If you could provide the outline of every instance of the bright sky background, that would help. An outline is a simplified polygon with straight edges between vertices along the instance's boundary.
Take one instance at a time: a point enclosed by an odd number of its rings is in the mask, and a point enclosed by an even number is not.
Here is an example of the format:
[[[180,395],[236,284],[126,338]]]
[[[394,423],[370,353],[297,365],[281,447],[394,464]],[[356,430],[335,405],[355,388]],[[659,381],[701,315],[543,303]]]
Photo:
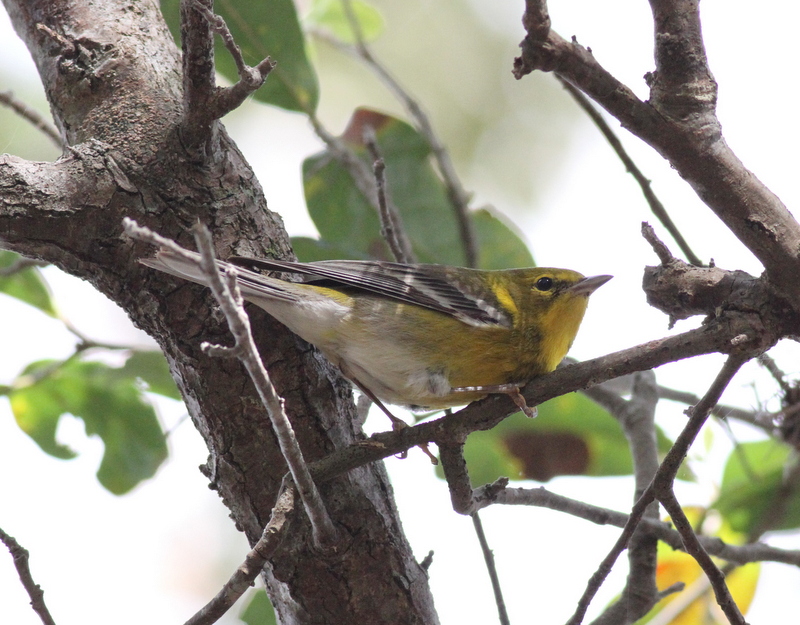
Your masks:
[[[181,623],[211,597],[244,556],[247,544],[226,517],[226,510],[196,468],[207,456],[203,442],[187,421],[170,435],[170,458],[156,477],[122,498],[103,491],[94,476],[103,451],[100,442],[86,439],[79,422],[66,418],[58,436],[82,454],[69,463],[47,457],[15,425],[6,400],[0,402],[0,526],[31,551],[33,573],[58,624]],[[668,334],[666,318],[646,305],[641,289],[642,268],[657,259],[638,233],[642,219],[655,224],[636,185],[589,122],[581,119],[582,131],[569,141],[570,160],[546,191],[542,211],[531,213],[484,180],[478,164],[465,174],[467,187],[475,190],[478,202],[492,202],[522,229],[540,265],[571,267],[586,274],[611,273],[616,278],[596,293],[571,355],[583,360]],[[702,13],[707,48],[713,72],[720,86],[719,113],[727,140],[741,158],[791,208],[797,205],[798,102],[796,28],[800,11],[793,3],[765,0],[755,9],[743,0],[703,0]],[[513,622],[562,623],[569,617],[586,581],[619,534],[548,510],[496,507],[482,512]],[[469,519],[452,513],[445,484],[435,478],[425,457],[413,449],[408,460],[387,460],[407,536],[420,560],[433,548],[431,583],[442,623],[493,623],[497,613]],[[314,234],[302,200],[300,161],[319,147],[303,118],[249,104],[224,121],[259,176],[272,210],[281,213],[291,234]],[[650,15],[644,1],[552,0],[553,28],[590,46],[600,62],[644,98],[647,90],[641,76],[652,68]],[[671,169],[646,146],[620,130],[627,147],[697,253],[724,268],[760,273],[761,267]],[[4,297],[0,302],[0,383],[6,383],[28,361],[69,355],[73,343],[59,323]],[[96,340],[128,343],[148,340],[88,285],[47,268],[57,302],[68,316]],[[766,565],[749,621],[755,625],[778,622],[788,610],[787,597],[796,596],[800,572],[785,565]],[[561,477],[546,486],[558,493],[624,511],[631,505],[630,479],[591,480]],[[0,18],[0,64],[18,94],[31,92],[35,69],[4,14]],[[0,549],[0,623],[38,624],[19,583],[10,558]],[[723,360],[711,356],[660,368],[658,382],[702,394]],[[753,364],[736,378],[723,399],[748,408],[773,397],[776,387]],[[473,10],[499,30],[521,38],[521,0],[500,3],[472,0]],[[719,472],[679,491],[683,504],[708,502],[720,477]],[[661,403],[658,422],[673,436],[683,423],[682,407]],[[618,566],[592,607],[595,615],[620,589],[626,566]],[[797,345],[780,345],[773,353],[789,375],[800,373]],[[179,403],[164,401],[159,404],[164,424],[172,428],[185,414]],[[712,429],[713,457],[724,458],[731,446],[719,427]],[[798,535],[773,537],[772,544],[798,549]],[[481,149],[491,154],[498,135],[484,138]],[[699,318],[678,323],[677,332],[697,326]],[[345,121],[332,115],[331,127],[338,132]],[[738,426],[736,433],[743,441],[753,434]],[[383,429],[385,424],[374,418],[367,428]],[[502,70],[510,73],[511,56]],[[514,89],[513,79],[501,88]]]

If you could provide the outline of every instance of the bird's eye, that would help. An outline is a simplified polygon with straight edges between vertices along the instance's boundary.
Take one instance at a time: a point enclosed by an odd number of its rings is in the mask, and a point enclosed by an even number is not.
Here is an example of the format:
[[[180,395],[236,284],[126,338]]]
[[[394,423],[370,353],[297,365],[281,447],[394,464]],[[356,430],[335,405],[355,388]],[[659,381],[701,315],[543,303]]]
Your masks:
[[[548,277],[540,277],[535,284],[536,288],[540,291],[548,291],[552,288],[553,284],[552,278]]]

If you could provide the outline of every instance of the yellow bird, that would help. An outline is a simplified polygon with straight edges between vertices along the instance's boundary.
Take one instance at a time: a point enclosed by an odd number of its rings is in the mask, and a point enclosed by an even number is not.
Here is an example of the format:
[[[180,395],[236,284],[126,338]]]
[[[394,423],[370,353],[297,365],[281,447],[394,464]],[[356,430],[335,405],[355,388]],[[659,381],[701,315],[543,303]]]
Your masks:
[[[608,274],[587,278],[573,270],[550,268],[530,268],[489,271],[439,265],[343,260],[306,263],[237,257],[217,263],[221,269],[235,264],[242,296],[270,314],[302,338],[315,346],[394,421],[396,420],[380,401],[418,408],[441,409],[472,402],[491,393],[508,393],[529,416],[535,415],[526,405],[518,389],[534,377],[554,370],[570,348],[586,310],[589,295],[611,278]],[[206,283],[198,265],[164,249],[153,258],[142,260],[145,265],[200,284]],[[309,277],[305,282],[291,282],[253,270],[296,273]]]

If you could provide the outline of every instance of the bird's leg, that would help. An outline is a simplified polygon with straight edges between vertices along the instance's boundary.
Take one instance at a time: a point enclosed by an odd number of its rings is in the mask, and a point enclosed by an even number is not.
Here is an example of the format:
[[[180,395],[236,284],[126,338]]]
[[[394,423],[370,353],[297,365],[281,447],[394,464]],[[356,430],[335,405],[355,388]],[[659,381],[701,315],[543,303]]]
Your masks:
[[[524,397],[519,390],[524,384],[507,383],[509,384],[488,385],[461,387],[450,389],[454,392],[480,392],[488,394],[507,394],[518,408],[529,418],[535,418],[538,413],[537,408],[528,406]]]
[[[374,402],[387,416],[391,420],[393,431],[398,431],[409,426],[402,420],[393,415],[380,399],[372,393],[372,391],[358,381],[356,378],[348,376],[349,378],[361,392]],[[423,443],[417,446],[429,457],[433,465],[438,465],[438,459],[429,451],[427,443]],[[397,456],[404,460],[407,456],[407,450]]]

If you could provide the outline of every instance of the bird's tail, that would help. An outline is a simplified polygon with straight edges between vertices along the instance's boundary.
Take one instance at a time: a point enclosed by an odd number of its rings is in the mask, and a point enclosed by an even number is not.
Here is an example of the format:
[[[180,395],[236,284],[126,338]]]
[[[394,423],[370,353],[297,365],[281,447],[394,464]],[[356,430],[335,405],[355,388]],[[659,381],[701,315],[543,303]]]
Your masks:
[[[290,283],[221,261],[217,260],[216,264],[219,270],[232,270],[236,272],[238,285],[244,298],[253,301],[266,299],[279,300],[290,302],[297,300],[296,288]],[[169,250],[162,249],[154,257],[142,259],[139,262],[147,266],[180,278],[206,286],[209,282],[200,267],[200,255],[195,252],[186,251],[191,258],[185,257]]]

